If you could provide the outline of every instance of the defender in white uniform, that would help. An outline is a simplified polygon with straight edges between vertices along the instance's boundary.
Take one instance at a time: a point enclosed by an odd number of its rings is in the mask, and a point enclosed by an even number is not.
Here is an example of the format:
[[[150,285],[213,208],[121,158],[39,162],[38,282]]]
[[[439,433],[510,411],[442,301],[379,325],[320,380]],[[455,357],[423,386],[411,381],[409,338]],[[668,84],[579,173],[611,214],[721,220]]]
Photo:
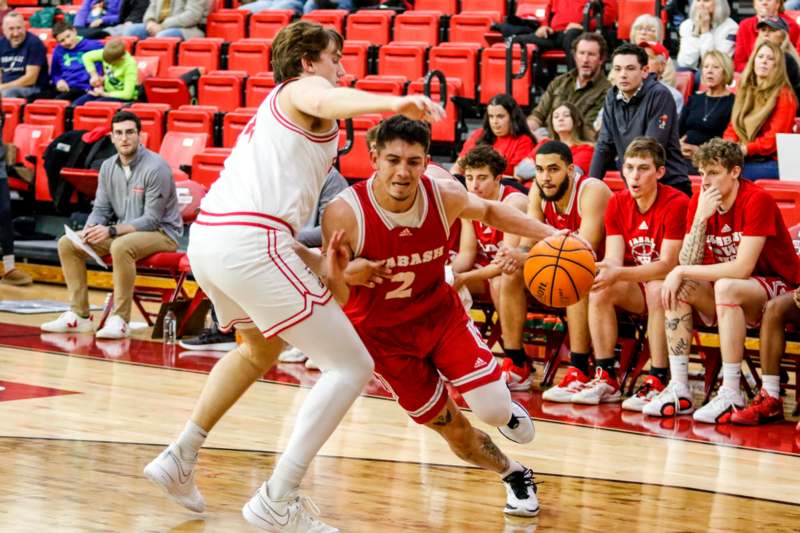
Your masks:
[[[415,119],[440,120],[444,110],[423,96],[391,97],[336,86],[344,72],[340,64],[342,39],[335,31],[301,20],[282,29],[273,41],[272,60],[277,85],[241,134],[221,174],[201,204],[201,212],[191,230],[188,252],[194,276],[213,302],[222,327],[237,327],[244,342],[216,364],[182,433],[143,472],[179,504],[201,513],[206,505],[193,480],[197,454],[211,428],[255,380],[262,376],[274,363],[285,340],[312,357],[324,372],[302,406],[289,442],[272,475],[243,508],[244,517],[249,523],[267,531],[328,533],[338,531],[316,519],[313,505],[297,495],[297,489],[310,463],[372,375],[373,362],[362,342],[328,289],[297,255],[300,251],[292,236],[310,215],[315,206],[325,178],[337,154],[338,132],[335,120],[367,113],[394,111]],[[334,290],[345,283],[341,265],[345,265],[336,235],[329,244],[321,275]]]

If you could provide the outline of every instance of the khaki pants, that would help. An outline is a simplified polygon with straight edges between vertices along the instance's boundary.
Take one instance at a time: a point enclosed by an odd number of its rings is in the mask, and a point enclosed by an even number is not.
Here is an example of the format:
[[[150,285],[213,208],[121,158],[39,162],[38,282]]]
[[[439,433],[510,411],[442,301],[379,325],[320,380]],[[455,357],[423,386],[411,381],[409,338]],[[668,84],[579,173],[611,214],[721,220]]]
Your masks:
[[[126,234],[91,246],[101,257],[110,253],[113,261],[114,308],[112,312],[129,322],[136,274],[136,261],[157,252],[174,252],[178,245],[161,231],[140,231]],[[63,236],[58,242],[58,252],[70,298],[72,311],[82,317],[89,317],[88,289],[86,267],[87,254],[75,246],[67,237]]]

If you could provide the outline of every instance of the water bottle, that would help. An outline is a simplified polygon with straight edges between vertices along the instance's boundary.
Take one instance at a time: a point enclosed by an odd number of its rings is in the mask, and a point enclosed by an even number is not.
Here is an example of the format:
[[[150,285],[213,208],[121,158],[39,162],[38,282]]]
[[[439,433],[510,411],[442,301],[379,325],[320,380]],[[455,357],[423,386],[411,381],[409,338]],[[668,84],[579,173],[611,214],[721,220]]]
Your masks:
[[[173,311],[169,309],[164,316],[163,325],[163,341],[165,345],[175,346],[176,342],[176,334],[177,322],[176,317]]]

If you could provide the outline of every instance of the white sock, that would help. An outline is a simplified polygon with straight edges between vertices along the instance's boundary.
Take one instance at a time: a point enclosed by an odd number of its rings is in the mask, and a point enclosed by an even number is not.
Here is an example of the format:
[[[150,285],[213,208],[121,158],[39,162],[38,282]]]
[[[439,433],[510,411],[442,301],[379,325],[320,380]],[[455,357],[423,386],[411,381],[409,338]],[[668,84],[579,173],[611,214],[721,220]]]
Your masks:
[[[15,268],[15,257],[13,253],[9,255],[4,255],[3,260],[4,272],[7,273]]]
[[[732,390],[739,391],[741,384],[740,377],[741,379],[741,363],[723,363],[722,365],[723,377],[723,381],[722,386],[726,387]]]
[[[671,376],[671,380],[682,384],[688,386],[688,371],[689,355],[669,355],[669,363]]]
[[[207,437],[207,432],[192,421],[188,420],[183,430],[176,441],[183,459],[193,459],[199,451]]]
[[[501,478],[504,478],[514,472],[520,471],[524,471],[525,467],[521,464],[515,460],[509,458],[509,466],[505,471],[500,474]]]
[[[762,375],[762,389],[771,397],[776,399],[780,399],[780,375]]]

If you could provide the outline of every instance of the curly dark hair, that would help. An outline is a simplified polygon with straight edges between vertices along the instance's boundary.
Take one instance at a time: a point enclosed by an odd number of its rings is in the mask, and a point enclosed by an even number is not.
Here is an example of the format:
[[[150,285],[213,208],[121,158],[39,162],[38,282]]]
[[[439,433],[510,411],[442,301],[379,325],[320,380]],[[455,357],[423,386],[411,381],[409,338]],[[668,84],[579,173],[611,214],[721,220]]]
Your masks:
[[[488,166],[492,175],[495,177],[503,174],[507,164],[505,157],[488,145],[477,145],[468,152],[464,157],[459,160],[458,165],[465,171],[469,168],[479,168],[484,166]]]
[[[715,163],[723,166],[730,172],[735,167],[743,168],[744,164],[744,156],[741,149],[737,143],[719,138],[714,138],[700,146],[693,156],[692,161],[696,168],[701,168]]]

